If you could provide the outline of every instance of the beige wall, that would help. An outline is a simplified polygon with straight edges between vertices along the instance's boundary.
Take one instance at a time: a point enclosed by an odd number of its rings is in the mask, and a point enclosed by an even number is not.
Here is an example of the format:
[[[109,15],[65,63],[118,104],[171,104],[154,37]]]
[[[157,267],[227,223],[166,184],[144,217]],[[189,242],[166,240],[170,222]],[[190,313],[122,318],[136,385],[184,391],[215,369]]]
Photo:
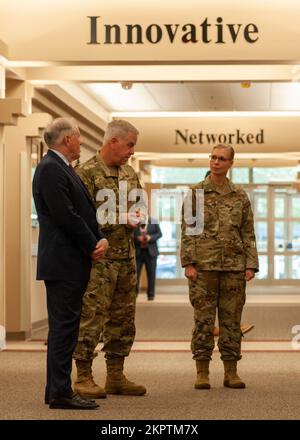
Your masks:
[[[95,155],[98,150],[96,150],[90,149],[85,146],[82,146],[81,149],[80,158],[80,162],[81,164],[88,160],[93,156]],[[100,145],[99,143],[99,147],[100,149]]]
[[[21,242],[20,220],[21,216],[20,209],[20,154],[22,151],[26,152],[26,140],[23,131],[18,127],[6,127],[5,130],[6,155],[5,160],[5,167],[7,171],[5,177],[5,186],[6,190],[5,199],[5,228],[6,246],[5,250],[6,270],[6,326],[8,332],[29,331],[29,326],[27,322],[27,328],[21,327],[21,260],[20,256]]]
[[[167,153],[179,153],[190,154],[209,153],[215,142],[209,144],[205,138],[205,134],[235,134],[237,129],[242,133],[248,133],[256,135],[263,129],[264,131],[264,143],[260,144],[253,140],[253,143],[238,144],[233,140],[237,138],[232,136],[230,143],[234,145],[237,153],[245,153],[252,154],[261,153],[300,152],[300,140],[298,134],[298,128],[300,124],[300,116],[295,117],[250,117],[240,117],[236,116],[218,117],[213,115],[209,117],[170,117],[125,117],[139,129],[140,135],[136,148],[136,152]],[[178,134],[176,137],[176,130],[180,130],[188,139],[186,144]],[[198,138],[200,131],[204,134],[202,140],[204,144],[200,144]]]
[[[5,269],[4,246],[4,169],[5,171],[4,162],[4,137],[3,135],[5,126],[1,125],[1,119],[0,122],[0,325],[5,325]],[[5,71],[4,67],[0,63],[0,99],[3,99],[5,96]]]
[[[0,325],[5,325],[5,263],[4,250],[5,246],[4,237],[5,237],[4,232],[4,169],[5,171],[4,162],[4,140],[3,136],[4,128],[0,123]]]
[[[5,257],[6,269],[5,274],[6,280],[6,327],[9,334],[27,335],[31,329],[31,222],[30,218],[31,208],[31,165],[30,146],[32,137],[39,137],[41,129],[49,123],[50,117],[46,114],[35,114],[24,118],[20,118],[17,126],[6,126],[4,132],[6,148],[5,163],[5,223]]]
[[[32,234],[31,233],[33,254],[31,258],[31,323],[33,327],[46,320],[47,319],[46,296],[44,281],[36,281],[37,259],[36,253],[38,242],[38,238],[39,228],[31,228]]]
[[[243,2],[240,0],[231,0],[224,5],[224,0],[217,0],[205,3],[193,0],[184,0],[162,1],[112,0],[100,3],[94,0],[74,0],[69,5],[60,0],[53,0],[41,8],[39,0],[27,0],[23,2],[16,0],[2,0],[1,5],[1,18],[0,22],[1,38],[9,47],[9,57],[14,60],[89,61],[107,62],[112,61],[194,61],[271,60],[298,61],[300,57],[300,49],[298,43],[300,30],[299,26],[300,4],[294,0],[260,1]],[[104,24],[119,24],[122,34],[122,44],[104,44]],[[143,44],[126,44],[126,24],[143,24]],[[145,39],[146,28],[154,22],[163,28],[163,37],[158,44],[153,44]],[[90,26],[88,16],[99,16],[99,44],[89,45]],[[250,23],[256,24],[259,30],[259,40],[253,44],[246,43],[243,37],[244,27]],[[185,33],[183,26],[189,23],[195,24],[197,32],[195,43],[182,43],[182,37]],[[216,23],[217,17],[222,17],[224,25],[224,44],[215,44],[217,31]],[[211,42],[203,43],[200,26],[206,17],[210,24],[209,33]],[[238,24],[242,26],[235,43],[230,38],[230,34],[226,24],[235,24],[235,32]],[[171,24],[173,34],[178,23],[178,30],[171,43],[164,24]]]

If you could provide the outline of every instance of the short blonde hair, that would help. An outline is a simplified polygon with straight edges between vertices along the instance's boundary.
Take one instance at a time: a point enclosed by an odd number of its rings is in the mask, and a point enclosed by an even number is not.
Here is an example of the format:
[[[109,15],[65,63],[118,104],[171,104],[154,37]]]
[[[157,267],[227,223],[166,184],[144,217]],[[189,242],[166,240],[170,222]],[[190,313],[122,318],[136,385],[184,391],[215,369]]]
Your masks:
[[[230,151],[230,159],[233,160],[234,158],[235,152],[234,148],[230,145],[224,144],[218,144],[213,147],[212,151],[216,149],[224,149],[228,151]]]

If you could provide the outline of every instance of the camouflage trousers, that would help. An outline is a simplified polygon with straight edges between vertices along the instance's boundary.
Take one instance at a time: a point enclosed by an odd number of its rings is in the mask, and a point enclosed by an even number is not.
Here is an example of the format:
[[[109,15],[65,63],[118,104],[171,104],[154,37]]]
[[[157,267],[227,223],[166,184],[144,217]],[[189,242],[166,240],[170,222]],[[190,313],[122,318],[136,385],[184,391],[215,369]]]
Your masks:
[[[241,317],[243,308],[245,301],[245,292],[246,284],[244,272],[219,271],[198,271],[198,276],[195,282],[189,280],[189,291],[190,301],[194,309],[194,326],[191,345],[194,360],[210,360],[214,347],[214,340],[213,331],[215,323],[216,313],[218,309],[219,331],[218,345],[222,360],[237,360],[241,359],[241,342],[242,334],[240,328]]]
[[[86,360],[91,360],[96,356],[95,349],[99,342],[101,331],[103,339],[103,346],[102,351],[106,352],[106,358],[118,356],[128,356],[134,340],[135,334],[136,283],[136,263],[135,258],[120,260],[113,260],[105,259],[93,264],[91,272],[90,280],[83,298],[82,312],[81,313],[78,343],[73,355],[73,359]]]

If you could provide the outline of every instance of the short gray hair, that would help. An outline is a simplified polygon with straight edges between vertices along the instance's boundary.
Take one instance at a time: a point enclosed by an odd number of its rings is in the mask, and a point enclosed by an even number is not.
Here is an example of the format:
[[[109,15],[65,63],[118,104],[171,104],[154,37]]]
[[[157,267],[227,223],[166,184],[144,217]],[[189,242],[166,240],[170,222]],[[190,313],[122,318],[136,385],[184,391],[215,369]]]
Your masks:
[[[139,134],[139,131],[129,122],[125,120],[112,120],[108,125],[103,140],[103,144],[104,144],[111,139],[115,137],[120,137],[122,138],[126,136],[129,132],[133,133],[137,135]]]
[[[224,149],[228,151],[230,151],[230,159],[233,160],[234,158],[235,152],[234,148],[230,145],[226,144],[218,144],[213,147],[212,152],[215,149]]]
[[[64,136],[69,134],[70,135],[74,134],[78,130],[78,126],[73,118],[65,118],[61,117],[53,120],[47,127],[44,132],[44,139],[46,143],[49,148],[53,148],[55,146],[59,146]]]

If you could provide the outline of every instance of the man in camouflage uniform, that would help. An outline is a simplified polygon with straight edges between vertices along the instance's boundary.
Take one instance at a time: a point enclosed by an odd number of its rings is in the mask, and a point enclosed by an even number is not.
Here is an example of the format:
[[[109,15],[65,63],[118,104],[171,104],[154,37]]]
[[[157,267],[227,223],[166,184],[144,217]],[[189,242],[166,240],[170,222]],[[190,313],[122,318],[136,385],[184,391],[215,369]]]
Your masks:
[[[128,159],[134,154],[134,147],[137,141],[138,131],[128,121],[116,120],[108,124],[101,149],[97,155],[78,167],[77,172],[85,184],[96,206],[98,221],[109,243],[108,249],[104,259],[96,263],[92,267],[89,284],[83,298],[83,302],[78,343],[73,356],[76,361],[77,372],[78,376],[73,389],[84,397],[105,398],[107,393],[112,394],[141,395],[146,393],[145,387],[129,381],[123,374],[124,358],[129,355],[135,336],[136,274],[135,250],[132,236],[133,229],[139,225],[133,221],[128,213],[123,214],[123,221],[120,221],[119,214],[121,201],[119,184],[127,184],[127,192],[125,196],[128,201],[128,192],[141,187],[138,177],[132,167],[127,164]],[[99,341],[101,331],[104,344],[102,349],[105,353],[107,372],[105,390],[94,382],[92,374],[92,363],[95,356],[95,349]],[[104,206],[108,199],[105,195],[110,189],[112,196],[111,201],[115,198],[115,211],[107,209],[107,222],[100,219],[100,210],[105,213]]]
[[[197,377],[194,388],[201,389],[209,389],[209,364],[214,347],[214,339],[213,332],[217,308],[220,331],[218,345],[225,369],[224,386],[232,388],[245,388],[245,384],[237,374],[237,361],[241,359],[241,334],[240,326],[242,311],[245,301],[246,281],[250,281],[258,270],[258,263],[252,211],[248,197],[244,190],[230,182],[225,176],[233,163],[234,149],[230,146],[218,145],[213,148],[210,158],[210,164],[211,174],[203,181],[192,187],[192,211],[195,216],[196,189],[204,191],[204,229],[195,235],[191,235],[188,229],[190,220],[186,219],[185,211],[183,211],[181,254],[182,265],[185,269],[185,275],[189,281],[189,294],[191,303],[194,308],[194,326],[191,346],[193,357],[196,361]]]

